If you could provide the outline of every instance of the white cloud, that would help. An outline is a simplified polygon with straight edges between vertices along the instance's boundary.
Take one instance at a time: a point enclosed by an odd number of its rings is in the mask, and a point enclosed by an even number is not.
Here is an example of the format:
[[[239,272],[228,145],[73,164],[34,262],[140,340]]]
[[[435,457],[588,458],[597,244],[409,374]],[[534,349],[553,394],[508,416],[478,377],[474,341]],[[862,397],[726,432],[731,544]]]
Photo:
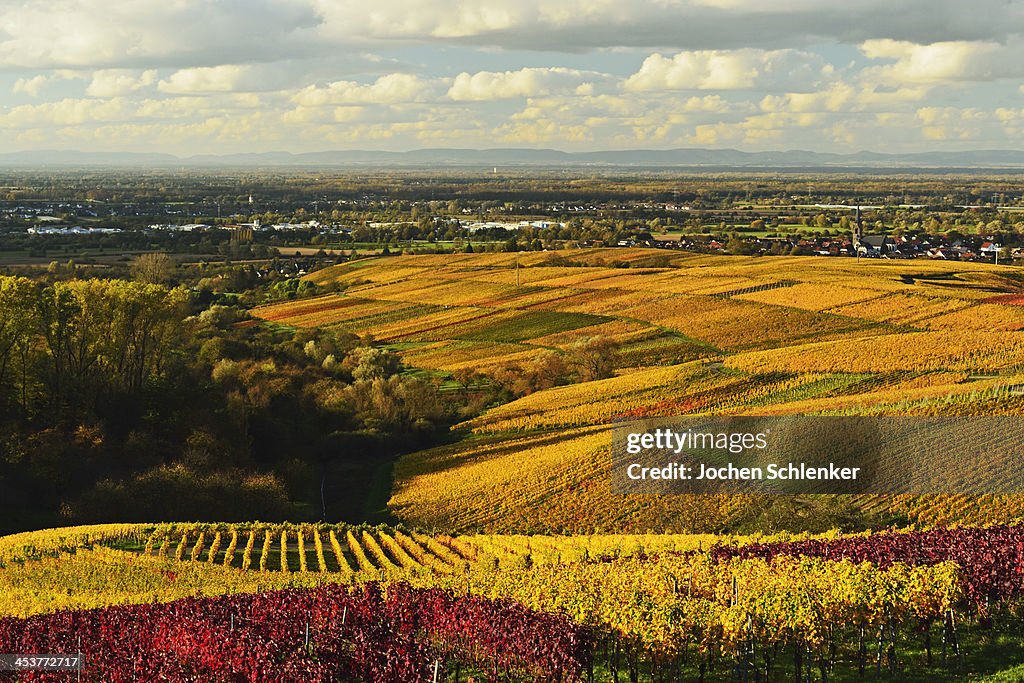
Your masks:
[[[86,125],[104,121],[124,120],[129,112],[128,103],[122,98],[104,100],[88,98],[67,98],[58,101],[12,107],[0,113],[0,124],[8,127],[27,126],[36,126],[44,122],[63,126]]]
[[[331,105],[370,104],[393,104],[424,101],[437,95],[437,84],[410,74],[396,73],[382,76],[372,83],[366,84],[350,81],[336,81],[324,87],[316,86],[308,86],[294,95],[293,99],[297,104],[308,107]]]
[[[6,73],[7,101],[0,97],[1,138],[30,146],[51,146],[60,140],[100,149],[117,145],[182,152],[246,149],[261,142],[279,148],[322,148],[324,144],[364,146],[370,140],[395,149],[427,144],[488,147],[496,140],[580,149],[681,144],[829,148],[858,145],[874,149],[939,147],[925,139],[1020,148],[1024,133],[1024,4],[998,0],[862,0],[840,5],[812,0],[469,0],[217,0],[40,0],[32,2],[0,2],[0,71]]]
[[[824,61],[819,55],[790,49],[768,51],[750,48],[730,51],[716,50],[690,51],[680,52],[669,58],[657,53],[646,58],[639,70],[624,82],[625,89],[635,92],[667,90],[746,90],[758,88],[773,89],[788,85],[797,87],[821,78]]]
[[[1000,123],[1007,124],[1013,123],[1024,118],[1024,109],[1014,109],[1001,107],[996,109],[994,112],[994,116]]]
[[[38,75],[31,78],[18,78],[12,88],[12,93],[17,94],[21,93],[26,94],[32,97],[38,97],[43,88],[53,79],[49,76],[42,75]]]
[[[178,0],[158,2],[153,0],[49,0],[37,2],[0,3],[0,67],[47,68],[152,67],[158,64],[170,66],[192,66],[211,61],[214,55],[231,55],[230,60],[241,62],[303,53],[311,30],[318,24],[317,14],[307,0],[265,0],[208,2],[204,0]]]
[[[22,77],[17,79],[12,87],[12,94],[24,94],[34,97],[39,97],[48,86],[59,81],[87,78],[87,76],[81,72],[70,70],[57,70],[52,72],[31,77]]]
[[[797,47],[834,43],[855,44],[872,39],[888,39],[923,45],[960,41],[986,41],[1009,44],[1024,32],[1024,8],[1020,3],[998,0],[866,0],[839,4],[808,0],[596,0],[394,0],[190,0],[39,0],[35,2],[0,2],[0,68],[184,68],[221,63],[250,63],[309,56],[331,56],[392,44],[452,44],[579,53],[617,47],[702,50]]]
[[[837,83],[824,90],[810,93],[788,93],[781,95],[767,95],[760,101],[760,109],[765,112],[782,112],[841,111],[856,101],[856,90],[847,83]]]
[[[193,96],[178,96],[180,97],[150,98],[137,103],[134,112],[135,117],[141,119],[167,119],[192,120],[211,115],[212,110],[208,98]]]
[[[167,79],[159,81],[157,88],[162,92],[174,94],[207,93],[216,92],[231,92],[240,88],[245,82],[251,71],[251,67],[244,65],[221,65],[213,67],[201,67],[178,70]]]
[[[509,41],[522,40],[514,34],[534,27],[545,28],[585,27],[593,22],[612,21],[618,22],[627,21],[631,11],[622,4],[606,0],[562,0],[558,2],[498,0],[423,0],[413,3],[396,0],[377,0],[368,11],[367,4],[356,0],[314,0],[314,4],[323,20],[322,32],[335,37],[349,37],[355,32],[361,35],[381,39],[460,39],[506,34]]]
[[[690,112],[704,112],[725,113],[731,109],[730,104],[719,95],[707,95],[702,97],[692,97],[687,100],[679,107],[681,111]]]
[[[923,84],[947,82],[975,82],[1024,75],[1024,48],[1018,43],[1004,45],[991,41],[974,42],[964,41],[942,42],[924,45],[886,39],[865,41],[860,47],[863,54],[872,60],[895,60],[892,64],[865,69],[865,76],[879,82],[903,84]]]
[[[991,39],[1004,40],[1013,33],[1024,31],[1024,10],[1016,3],[997,0],[863,0],[846,3],[833,3],[810,0],[634,0],[627,2],[608,0],[442,0],[376,0],[371,5],[357,0],[312,0],[323,21],[317,33],[333,40],[443,42],[453,41],[511,49],[580,52],[593,48],[628,47],[707,49],[804,46],[832,42],[857,43],[870,38],[889,38],[926,44],[940,41]]]
[[[482,101],[509,98],[549,95],[556,91],[565,92],[579,90],[580,95],[591,94],[593,90],[593,84],[584,82],[587,78],[606,78],[600,74],[586,73],[578,70],[558,67],[548,68],[525,68],[514,71],[497,72],[483,71],[472,74],[463,72],[456,76],[446,95],[454,101]]]
[[[93,97],[112,97],[125,95],[151,85],[156,82],[157,76],[156,70],[139,71],[126,69],[112,69],[94,72],[90,82],[86,89],[86,94]]]
[[[739,129],[725,123],[720,122],[712,124],[700,124],[695,126],[693,134],[687,139],[687,143],[698,145],[719,145],[737,140],[741,134]]]
[[[787,93],[780,95],[767,95],[762,98],[759,105],[762,111],[768,113],[848,112],[881,111],[917,104],[926,97],[931,87],[922,85],[891,88],[885,88],[869,83],[834,82],[819,91],[803,93]]]
[[[955,140],[966,141],[980,136],[981,132],[986,129],[986,123],[996,117],[995,113],[981,110],[977,108],[937,107],[922,107],[917,110],[916,117],[919,121],[921,134],[925,139],[941,141]]]
[[[591,143],[595,139],[596,131],[591,127],[581,123],[577,124],[567,124],[552,120],[537,120],[535,121],[514,121],[497,127],[494,132],[499,139],[508,144],[527,145],[549,144],[555,141],[563,145],[568,144]]]
[[[977,108],[933,107],[923,107],[916,110],[916,117],[923,123],[927,125],[946,124],[960,124],[989,119],[992,115]]]

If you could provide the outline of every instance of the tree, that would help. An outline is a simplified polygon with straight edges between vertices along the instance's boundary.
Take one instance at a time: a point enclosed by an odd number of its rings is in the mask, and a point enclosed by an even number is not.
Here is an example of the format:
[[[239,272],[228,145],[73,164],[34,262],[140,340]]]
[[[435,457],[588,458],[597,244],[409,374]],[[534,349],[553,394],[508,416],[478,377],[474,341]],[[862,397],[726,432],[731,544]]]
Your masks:
[[[385,379],[399,373],[402,368],[401,359],[393,353],[384,349],[364,346],[353,350],[346,359],[345,367],[350,367],[353,378],[357,381],[367,381],[375,379]]]
[[[575,343],[569,349],[573,365],[582,381],[589,381],[606,378],[613,376],[617,360],[618,342],[605,336],[595,336]]]
[[[753,247],[737,235],[733,235],[726,244],[726,248],[729,253],[739,255],[749,255],[753,253]]]
[[[474,383],[479,380],[480,377],[475,370],[469,367],[462,367],[454,370],[451,375],[453,380],[462,387],[464,394],[468,395],[469,387]]]
[[[49,386],[51,398],[55,403],[61,403],[66,392],[66,376],[70,373],[74,348],[73,338],[77,334],[79,307],[71,290],[67,285],[58,283],[43,290],[38,301],[38,309],[39,322],[46,348],[47,369],[45,379]]]
[[[536,356],[528,368],[534,390],[544,390],[565,383],[567,371],[566,364],[561,354],[550,350],[545,350]]]
[[[44,341],[46,373],[54,401],[79,405],[85,400],[96,400],[99,390],[113,390],[133,394],[139,392],[150,378],[160,374],[166,357],[180,331],[189,295],[183,288],[170,289],[157,285],[115,280],[75,280],[56,283],[42,292],[38,310]]]
[[[152,284],[165,284],[171,282],[174,276],[176,265],[174,261],[168,254],[160,252],[141,254],[131,266],[131,275],[137,281]]]
[[[378,377],[368,381],[361,381],[347,387],[343,392],[353,408],[354,414],[364,428],[375,431],[392,430],[419,430],[430,429],[444,417],[443,407],[436,389],[433,385],[417,378],[394,376],[386,379]]]
[[[0,406],[3,403],[9,376],[13,375],[15,365],[19,365],[19,394],[23,414],[27,412],[28,388],[29,381],[28,374],[29,358],[38,328],[38,313],[37,306],[38,292],[35,286],[29,279],[21,277],[0,277]]]

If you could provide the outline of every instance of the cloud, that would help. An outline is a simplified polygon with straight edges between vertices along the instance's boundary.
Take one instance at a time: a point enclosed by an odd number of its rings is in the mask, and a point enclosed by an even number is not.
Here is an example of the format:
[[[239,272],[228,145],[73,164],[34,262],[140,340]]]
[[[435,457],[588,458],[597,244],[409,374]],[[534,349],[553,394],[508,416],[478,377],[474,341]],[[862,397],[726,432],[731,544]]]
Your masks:
[[[765,113],[862,112],[886,111],[921,102],[928,94],[932,87],[923,85],[888,88],[867,82],[862,83],[840,81],[829,84],[818,91],[803,93],[787,93],[780,95],[766,95],[760,100],[759,107]]]
[[[624,89],[634,92],[673,90],[726,90],[775,89],[787,86],[805,86],[822,76],[825,63],[819,55],[791,49],[767,51],[750,48],[730,51],[718,50],[684,51],[669,58],[657,53],[646,58],[639,70],[625,81]]]
[[[497,127],[494,132],[496,137],[508,144],[521,145],[528,145],[549,144],[555,141],[563,145],[568,144],[593,143],[597,132],[590,126],[583,124],[566,124],[552,120],[537,120],[535,121],[513,121]]]
[[[580,149],[694,144],[826,149],[845,147],[926,149],[963,143],[1018,147],[1024,135],[1024,3],[993,0],[860,0],[842,5],[811,0],[473,0],[215,0],[41,0],[30,2],[0,2],[0,68],[9,94],[0,100],[0,127],[10,143],[47,147],[64,140],[99,149],[116,145],[175,151],[234,151],[273,143],[274,148],[317,149],[326,144],[363,146],[370,140],[395,149],[430,144],[489,146],[496,140]]]
[[[979,137],[986,128],[986,123],[991,120],[997,118],[996,113],[984,111],[973,107],[966,108],[948,107],[922,107],[917,110],[916,117],[920,123],[921,134],[925,139],[941,141],[955,140],[966,141]]]
[[[82,126],[104,121],[124,120],[129,114],[129,104],[122,98],[104,100],[89,98],[67,98],[58,101],[12,107],[0,113],[0,126],[10,127],[25,126],[36,126],[42,123],[47,123],[65,126]]]
[[[794,0],[636,0],[627,3],[608,0],[406,0],[235,0],[173,0],[42,0],[0,3],[0,68],[186,68],[221,63],[244,64],[305,57],[322,57],[394,44],[465,45],[578,53],[616,47],[696,50],[801,47],[831,43],[857,44],[869,40],[886,39],[922,45],[955,41],[1011,43],[1024,29],[1024,5],[1002,0],[865,0],[841,4]]]
[[[437,84],[411,74],[395,73],[382,76],[372,83],[366,84],[349,81],[336,81],[324,87],[316,86],[308,86],[294,95],[293,101],[301,106],[312,107],[328,105],[373,104],[393,104],[424,101],[437,94]]]
[[[38,75],[31,78],[18,78],[12,88],[12,93],[17,94],[21,93],[26,94],[32,97],[38,97],[43,88],[52,81],[52,77],[44,75]]]
[[[371,5],[355,0],[315,0],[314,5],[322,22],[315,33],[332,40],[443,42],[550,51],[575,52],[611,47],[684,48],[690,50],[753,47],[772,48],[816,45],[831,42],[856,43],[876,37],[924,44],[956,40],[1006,40],[1015,33],[1024,32],[1024,7],[1002,0],[867,0],[840,4],[808,0],[636,0],[627,3],[608,0],[435,0],[377,0]]]
[[[1014,123],[1024,118],[1024,109],[1015,109],[1000,107],[993,112],[994,117],[1002,124],[1009,124]]]
[[[885,39],[864,41],[859,47],[865,56],[874,60],[895,60],[894,64],[872,68],[870,72],[876,80],[898,83],[924,83],[990,80],[1024,74],[1024,64],[1020,63],[1024,55],[1024,50],[1017,46],[1009,47],[993,42],[970,42],[966,41],[944,42],[923,45]]]
[[[251,72],[251,67],[244,65],[233,65],[229,64],[212,67],[201,67],[178,70],[168,78],[159,82],[157,87],[161,92],[177,94],[224,92],[230,92],[240,89]]]
[[[120,69],[94,71],[90,82],[86,89],[86,94],[93,97],[113,97],[127,94],[151,85],[156,82],[157,76],[156,70],[148,70],[140,72],[135,70]]]
[[[707,95],[702,97],[691,97],[681,104],[680,110],[686,112],[710,112],[722,114],[730,110],[731,108],[730,104],[719,95]]]
[[[693,134],[686,140],[691,144],[702,145],[710,145],[712,146],[734,141],[739,137],[740,131],[736,128],[724,123],[721,122],[712,124],[700,124],[695,126]]]
[[[0,24],[5,30],[0,36],[0,67],[45,68],[152,68],[158,66],[196,66],[215,59],[220,62],[260,61],[305,53],[308,34],[319,22],[315,9],[305,0],[175,0],[171,2],[148,0],[46,0],[36,3],[0,3]]]
[[[521,97],[532,97],[551,94],[555,92],[569,92],[581,89],[580,94],[587,94],[592,91],[593,85],[584,81],[593,78],[604,79],[608,77],[593,72],[587,73],[578,70],[558,67],[548,68],[525,68],[514,71],[497,72],[483,71],[472,74],[463,72],[456,76],[446,96],[456,101],[481,101]]]
[[[71,70],[57,70],[52,72],[31,77],[23,77],[16,80],[10,91],[14,94],[25,94],[31,97],[39,97],[48,86],[59,81],[87,78],[85,74]]]

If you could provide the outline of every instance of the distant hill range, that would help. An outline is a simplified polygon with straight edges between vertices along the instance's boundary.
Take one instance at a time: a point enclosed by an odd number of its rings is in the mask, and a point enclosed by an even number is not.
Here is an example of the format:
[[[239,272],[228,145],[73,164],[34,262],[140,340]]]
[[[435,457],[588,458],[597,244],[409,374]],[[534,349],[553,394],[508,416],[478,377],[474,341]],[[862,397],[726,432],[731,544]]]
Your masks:
[[[620,150],[587,152],[567,152],[551,149],[455,149],[433,148],[399,152],[364,150],[327,151],[302,153],[274,152],[180,157],[169,154],[59,150],[29,151],[0,154],[0,166],[65,167],[101,166],[179,168],[206,167],[289,167],[302,168],[345,167],[474,167],[478,168],[511,167],[561,168],[570,167],[606,167],[721,169],[737,168],[793,169],[864,168],[891,169],[1005,169],[1024,168],[1024,150],[981,150],[903,154],[889,154],[863,151],[849,154],[824,153],[798,150],[759,152],[745,152],[733,149]]]

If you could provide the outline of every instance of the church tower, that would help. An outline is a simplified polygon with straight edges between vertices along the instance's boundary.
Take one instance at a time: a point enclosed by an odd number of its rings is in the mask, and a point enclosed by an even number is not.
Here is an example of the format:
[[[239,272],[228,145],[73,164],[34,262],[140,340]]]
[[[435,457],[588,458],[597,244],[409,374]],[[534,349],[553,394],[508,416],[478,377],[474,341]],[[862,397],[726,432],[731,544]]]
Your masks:
[[[864,234],[863,229],[863,222],[859,204],[856,209],[856,218],[853,226],[852,237],[853,245],[855,249],[859,249],[862,242]]]

